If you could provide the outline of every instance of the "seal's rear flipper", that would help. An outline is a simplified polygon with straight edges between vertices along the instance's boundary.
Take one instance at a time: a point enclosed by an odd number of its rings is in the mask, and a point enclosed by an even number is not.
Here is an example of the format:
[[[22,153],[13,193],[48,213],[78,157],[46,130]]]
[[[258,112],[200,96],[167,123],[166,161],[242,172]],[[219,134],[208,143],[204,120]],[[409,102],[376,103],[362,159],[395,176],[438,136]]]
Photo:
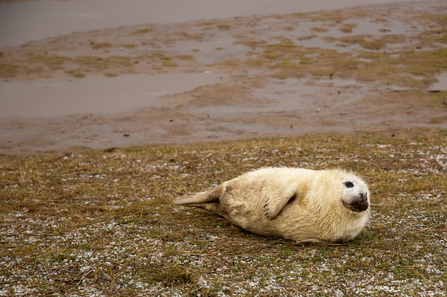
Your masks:
[[[224,189],[222,185],[214,188],[206,192],[201,192],[189,194],[178,197],[174,199],[173,203],[179,205],[183,205],[190,206],[190,204],[214,203],[218,203],[219,202],[221,197],[224,192]],[[198,206],[192,205],[191,204],[192,207],[196,207]]]
[[[215,202],[210,202],[212,203],[206,203],[190,204],[184,205],[190,207],[194,207],[204,209],[208,211],[218,215],[222,217],[224,217],[224,215],[220,209],[219,206],[219,204]]]
[[[194,193],[181,196],[174,199],[173,203],[178,205],[182,205],[190,207],[195,207],[204,209],[214,213],[218,215],[224,216],[219,207],[219,203],[221,196],[224,192],[223,186],[219,186],[209,191],[205,192]]]
[[[181,205],[185,205],[197,203],[200,203],[201,197],[201,196],[206,193],[204,192],[200,193],[196,193],[188,194],[181,196],[175,198],[173,202],[174,204]]]

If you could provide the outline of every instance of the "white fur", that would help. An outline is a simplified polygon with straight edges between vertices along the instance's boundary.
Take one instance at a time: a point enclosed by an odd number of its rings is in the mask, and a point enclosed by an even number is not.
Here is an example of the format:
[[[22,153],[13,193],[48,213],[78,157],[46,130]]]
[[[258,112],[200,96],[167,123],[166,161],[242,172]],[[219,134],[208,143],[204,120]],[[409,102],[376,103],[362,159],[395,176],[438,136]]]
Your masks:
[[[294,240],[298,242],[312,242],[327,241],[334,242],[351,240],[361,232],[370,217],[370,193],[365,183],[358,177],[353,174],[340,170],[324,170],[320,171],[296,168],[276,168],[268,167],[247,173],[224,183],[209,191],[182,196],[173,200],[176,204],[203,208],[222,216],[238,226],[255,233],[263,235],[280,237]]]

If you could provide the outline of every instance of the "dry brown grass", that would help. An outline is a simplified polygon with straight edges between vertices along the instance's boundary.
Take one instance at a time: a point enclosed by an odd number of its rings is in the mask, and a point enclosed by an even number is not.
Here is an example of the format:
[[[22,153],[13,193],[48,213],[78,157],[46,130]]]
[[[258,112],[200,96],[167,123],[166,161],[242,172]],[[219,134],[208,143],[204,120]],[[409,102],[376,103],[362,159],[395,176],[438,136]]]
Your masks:
[[[0,156],[0,285],[0,295],[26,296],[31,295],[146,296],[150,295],[253,296],[370,296],[444,295],[447,282],[447,179],[447,130],[407,130],[379,133],[309,135],[296,138],[277,138],[180,146],[112,148],[104,151],[94,150],[79,154],[40,156]],[[251,234],[206,211],[173,206],[171,202],[174,197],[188,192],[204,190],[242,173],[263,166],[293,166],[317,169],[339,167],[354,170],[368,181],[372,192],[373,218],[359,237],[350,243],[329,245],[304,245],[285,240]]]

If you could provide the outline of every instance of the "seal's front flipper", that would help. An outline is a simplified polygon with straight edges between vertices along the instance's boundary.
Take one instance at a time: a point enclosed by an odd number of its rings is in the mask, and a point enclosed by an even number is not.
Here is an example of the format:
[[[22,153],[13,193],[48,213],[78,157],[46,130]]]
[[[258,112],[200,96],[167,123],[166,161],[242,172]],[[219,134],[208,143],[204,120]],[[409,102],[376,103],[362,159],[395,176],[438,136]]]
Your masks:
[[[295,189],[289,188],[291,189],[283,189],[272,194],[267,199],[264,206],[264,211],[267,219],[272,220],[276,218],[283,209],[289,202],[293,202],[297,197],[298,199],[298,194]]]

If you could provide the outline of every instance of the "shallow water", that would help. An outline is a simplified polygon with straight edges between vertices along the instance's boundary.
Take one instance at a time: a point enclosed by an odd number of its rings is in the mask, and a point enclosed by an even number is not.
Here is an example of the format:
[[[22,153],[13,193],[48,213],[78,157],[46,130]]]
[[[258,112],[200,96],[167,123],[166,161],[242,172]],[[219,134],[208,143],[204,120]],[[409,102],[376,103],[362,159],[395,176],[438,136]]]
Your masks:
[[[430,86],[429,90],[438,91],[447,91],[447,73],[442,73],[436,77],[438,81]]]
[[[219,83],[220,75],[208,73],[173,73],[173,74],[145,75],[123,75],[116,77],[93,76],[80,79],[51,79],[32,81],[26,81],[0,82],[0,107],[0,119],[16,117],[23,117],[34,118],[63,116],[83,113],[96,114],[102,114],[131,111],[140,108],[148,107],[154,104],[154,101],[163,96],[192,90],[202,85]]]
[[[30,41],[81,31],[85,31],[150,23],[168,23],[183,22],[202,19],[211,19],[261,14],[305,12],[337,9],[354,6],[400,2],[408,2],[412,0],[341,0],[337,1],[317,0],[284,0],[280,1],[262,0],[227,0],[223,1],[213,0],[129,0],[125,1],[119,0],[79,0],[75,1],[46,1],[24,2],[5,4],[0,4],[0,47],[17,46]]]

